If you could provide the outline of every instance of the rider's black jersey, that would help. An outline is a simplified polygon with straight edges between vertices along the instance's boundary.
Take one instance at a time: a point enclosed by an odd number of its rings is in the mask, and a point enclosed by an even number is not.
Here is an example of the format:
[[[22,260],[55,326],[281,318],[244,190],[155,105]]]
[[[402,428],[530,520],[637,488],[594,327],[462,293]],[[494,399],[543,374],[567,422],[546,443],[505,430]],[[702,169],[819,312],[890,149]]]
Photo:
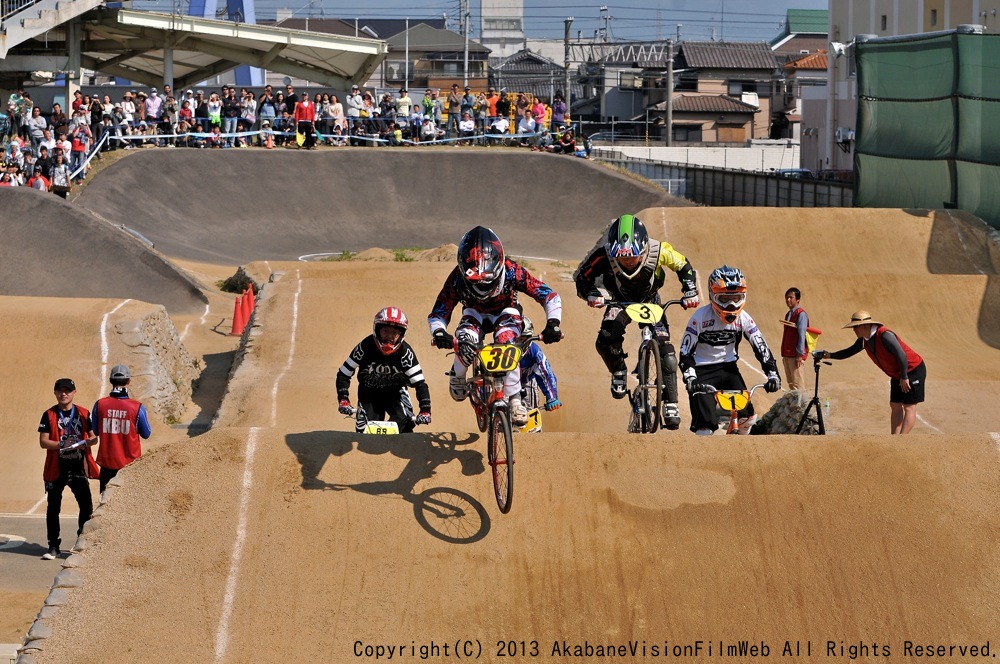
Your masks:
[[[398,348],[392,355],[385,355],[378,349],[374,335],[370,335],[357,344],[338,371],[336,382],[338,400],[349,399],[350,382],[355,373],[358,372],[358,402],[364,402],[376,399],[383,399],[408,387],[415,389],[419,406],[421,412],[430,412],[430,393],[419,363],[411,346],[403,340]]]

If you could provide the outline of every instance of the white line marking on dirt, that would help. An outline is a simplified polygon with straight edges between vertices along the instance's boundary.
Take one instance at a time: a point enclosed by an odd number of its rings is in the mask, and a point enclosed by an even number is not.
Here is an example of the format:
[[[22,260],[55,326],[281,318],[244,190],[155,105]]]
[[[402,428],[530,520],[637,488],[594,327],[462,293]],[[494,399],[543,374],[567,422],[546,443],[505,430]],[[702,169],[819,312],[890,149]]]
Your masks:
[[[107,324],[111,315],[115,313],[132,299],[126,299],[112,310],[104,314],[101,324],[101,342],[102,360],[101,379],[100,384],[102,390],[107,380],[108,363],[109,349],[107,331]]]
[[[215,662],[223,661],[228,646],[229,636],[229,623],[232,615],[236,591],[237,579],[245,542],[247,537],[247,527],[253,463],[259,429],[255,427],[250,430],[245,455],[245,465],[240,496],[239,511],[237,530],[225,591],[223,608],[216,636],[215,653]]]
[[[241,491],[237,532],[225,591],[223,609],[216,636],[215,661],[219,662],[224,659],[229,642],[229,623],[232,616],[236,593],[237,580],[247,534],[248,516],[253,460],[260,428],[255,427],[250,430],[245,455],[245,466]],[[298,314],[298,306],[302,288],[300,272],[296,271],[298,282],[293,302],[292,325],[289,354],[284,369],[274,381],[272,392],[271,427],[275,426],[276,418],[277,390],[281,380],[290,367],[294,356]]]
[[[199,320],[199,325],[204,325],[206,319],[210,309],[210,305],[206,304],[204,313],[202,315]],[[187,335],[190,329],[192,323],[190,321],[185,327],[183,331],[180,336],[180,341],[184,342],[183,341]]]
[[[761,376],[766,378],[766,374],[764,374],[761,370],[754,366],[750,364],[746,359],[740,358],[740,362],[753,371],[757,374]]]
[[[30,509],[24,515],[32,515],[47,501],[47,496],[43,496],[43,497],[39,499],[37,503]]]
[[[916,418],[922,423],[935,431],[939,433],[943,433],[943,431],[930,423],[923,417],[918,413]]]
[[[270,425],[272,427],[276,426],[277,410],[277,396],[279,384],[282,379],[290,368],[294,357],[299,306],[299,301],[302,290],[302,282],[299,269],[295,273],[298,281],[297,288],[293,301],[292,324],[289,352],[285,367],[275,380],[272,389],[271,420]]]

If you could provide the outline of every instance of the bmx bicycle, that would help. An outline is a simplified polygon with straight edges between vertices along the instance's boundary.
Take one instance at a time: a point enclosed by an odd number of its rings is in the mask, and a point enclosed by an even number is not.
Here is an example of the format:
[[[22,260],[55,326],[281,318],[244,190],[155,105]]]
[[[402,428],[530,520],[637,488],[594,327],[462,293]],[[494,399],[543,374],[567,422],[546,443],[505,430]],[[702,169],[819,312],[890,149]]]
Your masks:
[[[712,385],[704,384],[696,385],[692,391],[692,395],[701,394],[712,394],[720,411],[720,424],[726,423],[726,435],[740,435],[739,418],[738,412],[745,409],[752,401],[753,393],[766,385],[762,383],[754,386],[748,390],[719,390]],[[728,417],[724,417],[723,413],[728,413]]]
[[[503,393],[504,380],[507,374],[518,366],[523,351],[515,344],[489,344],[477,346],[467,386],[470,402],[474,410],[479,431],[487,433],[487,458],[491,473],[496,501],[501,513],[507,514],[511,509],[514,487],[514,457],[512,423],[508,402]],[[532,337],[533,342],[540,337]]]
[[[638,302],[606,302],[604,307],[622,307],[630,319],[639,324],[641,335],[636,366],[633,372],[637,380],[636,388],[627,391],[631,410],[627,431],[631,433],[655,433],[661,425],[664,383],[659,345],[653,330],[655,325],[665,318],[666,309],[673,305],[679,305],[683,302],[679,299],[665,302],[661,305]]]

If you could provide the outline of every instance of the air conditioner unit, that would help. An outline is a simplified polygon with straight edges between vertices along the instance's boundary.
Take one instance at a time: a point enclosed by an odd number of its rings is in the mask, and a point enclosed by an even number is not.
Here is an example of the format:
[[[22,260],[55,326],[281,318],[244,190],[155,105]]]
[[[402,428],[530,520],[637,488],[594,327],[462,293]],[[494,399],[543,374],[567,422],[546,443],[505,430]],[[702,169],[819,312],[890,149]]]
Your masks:
[[[855,131],[847,127],[838,127],[835,131],[835,140],[839,143],[848,143],[854,140],[855,136]]]

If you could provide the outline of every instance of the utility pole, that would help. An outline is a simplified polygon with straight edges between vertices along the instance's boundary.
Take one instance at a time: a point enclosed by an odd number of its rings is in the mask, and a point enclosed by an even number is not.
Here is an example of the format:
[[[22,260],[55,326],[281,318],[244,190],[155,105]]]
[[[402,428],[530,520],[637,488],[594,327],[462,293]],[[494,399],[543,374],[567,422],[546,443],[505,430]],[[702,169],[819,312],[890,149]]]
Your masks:
[[[462,0],[462,15],[461,19],[462,23],[462,33],[465,37],[464,56],[464,81],[463,85],[468,86],[469,40],[469,0]]]
[[[567,17],[564,21],[564,26],[565,30],[564,35],[564,100],[567,106],[567,114],[571,111],[572,96],[570,86],[570,32],[572,23],[574,19],[573,17]]]
[[[673,106],[672,102],[674,85],[673,82],[674,58],[674,41],[669,39],[667,41],[668,54],[667,63],[667,84],[665,130],[665,143],[667,147],[672,147],[672,126]]]

